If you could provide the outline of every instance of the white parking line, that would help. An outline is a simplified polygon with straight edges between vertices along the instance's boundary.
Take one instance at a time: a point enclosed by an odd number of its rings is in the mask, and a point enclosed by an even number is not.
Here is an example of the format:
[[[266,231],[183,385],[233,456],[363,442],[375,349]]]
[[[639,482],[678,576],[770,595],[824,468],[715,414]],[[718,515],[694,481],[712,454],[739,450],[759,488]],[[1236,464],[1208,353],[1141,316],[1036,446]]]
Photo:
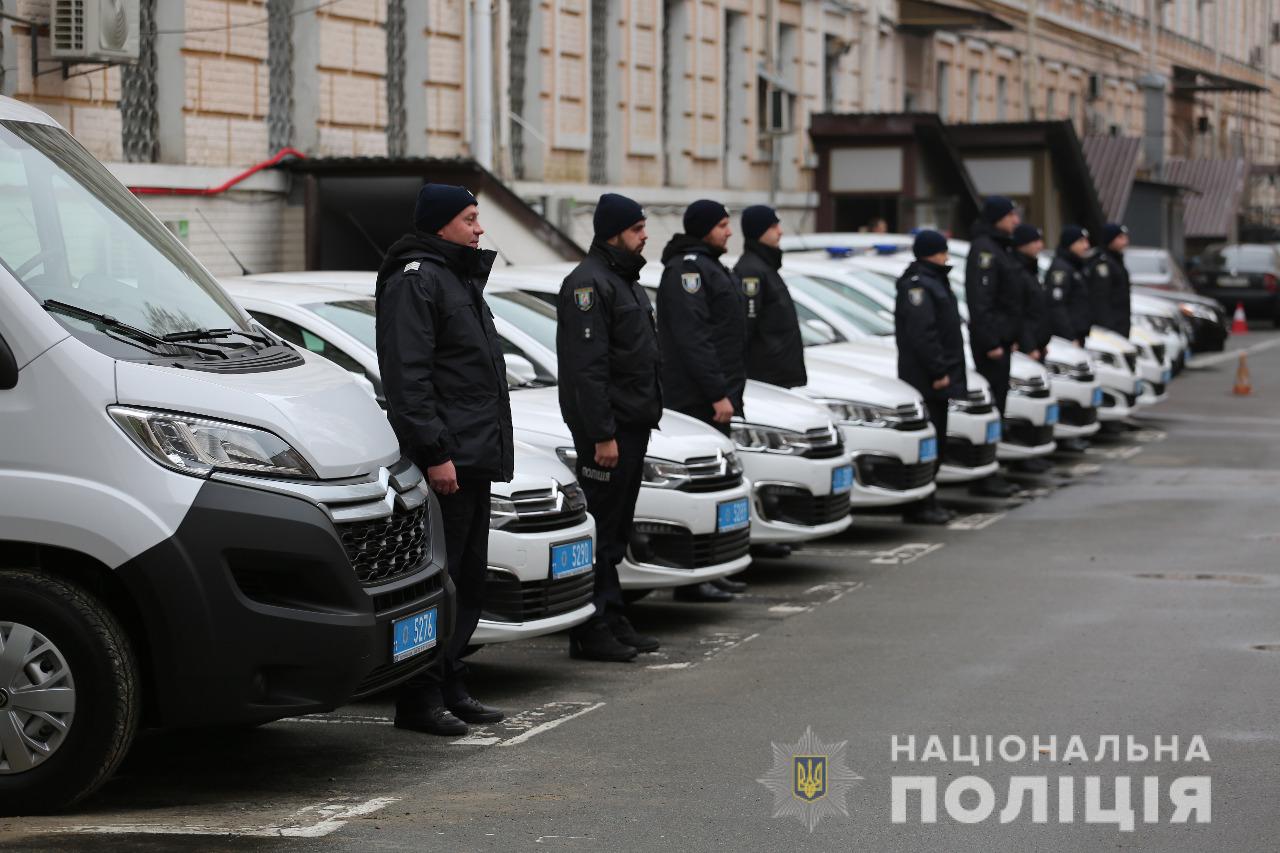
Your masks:
[[[551,730],[568,721],[582,716],[605,706],[605,702],[598,702],[569,715],[555,719],[549,720],[534,727],[517,736],[508,739],[499,743],[498,746],[513,746],[523,743],[537,735]]]
[[[943,548],[943,543],[908,543],[886,551],[871,560],[872,564],[889,565],[907,565],[927,555]]]
[[[1069,477],[1076,478],[1093,475],[1101,471],[1103,466],[1093,463],[1079,462],[1065,469],[1064,474]]]
[[[1100,457],[1111,460],[1127,460],[1141,453],[1144,449],[1140,446],[1135,445],[1110,448],[1090,447],[1085,450],[1086,454]]]
[[[538,707],[518,713],[498,723],[486,726],[474,726],[466,736],[449,742],[451,746],[507,746],[518,745],[543,732],[548,731],[571,719],[578,717],[604,706],[605,702],[558,701],[546,703]]]
[[[1130,437],[1139,442],[1146,443],[1152,443],[1162,441],[1167,438],[1167,432],[1152,428],[1144,428],[1130,434]]]
[[[1270,339],[1240,349],[1227,351],[1220,353],[1196,356],[1189,360],[1188,367],[1193,368],[1198,368],[1216,365],[1238,359],[1240,352],[1244,352],[1250,354],[1267,350],[1280,345],[1280,339]]]
[[[975,513],[959,517],[947,524],[948,529],[973,531],[985,529],[1007,515],[1001,511],[996,513]]]

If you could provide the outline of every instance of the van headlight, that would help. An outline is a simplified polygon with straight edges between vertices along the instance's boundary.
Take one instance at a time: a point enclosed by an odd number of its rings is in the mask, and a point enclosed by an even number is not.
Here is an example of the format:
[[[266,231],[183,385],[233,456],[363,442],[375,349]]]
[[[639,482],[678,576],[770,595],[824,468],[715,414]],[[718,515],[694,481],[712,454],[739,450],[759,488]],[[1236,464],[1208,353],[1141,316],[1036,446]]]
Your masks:
[[[751,452],[765,452],[789,455],[803,454],[808,448],[807,437],[797,432],[742,422],[736,422],[731,425],[731,437],[739,449]]]
[[[643,468],[643,485],[657,488],[672,489],[678,489],[689,481],[691,477],[688,467],[680,463],[646,456]]]
[[[820,399],[815,401],[825,406],[833,417],[839,422],[857,426],[880,427],[887,426],[901,421],[896,409],[856,401],[837,399]]]
[[[199,477],[209,477],[214,471],[299,479],[319,479],[309,463],[285,441],[269,431],[232,423],[174,413],[110,405],[108,413],[139,447],[158,463],[175,471]]]

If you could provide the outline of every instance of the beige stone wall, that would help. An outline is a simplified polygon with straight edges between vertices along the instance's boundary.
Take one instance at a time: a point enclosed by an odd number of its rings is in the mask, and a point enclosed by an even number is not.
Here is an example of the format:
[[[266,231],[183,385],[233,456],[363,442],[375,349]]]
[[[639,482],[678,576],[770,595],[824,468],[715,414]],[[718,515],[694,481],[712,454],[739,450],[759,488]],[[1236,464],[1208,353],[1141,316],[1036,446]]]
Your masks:
[[[225,166],[253,163],[268,156],[266,116],[268,112],[267,27],[262,21],[266,19],[265,0],[186,0],[185,35],[158,38],[183,38],[182,52],[185,81],[184,119],[187,163],[194,165]]]
[[[319,88],[318,153],[329,156],[386,156],[386,49],[385,30],[386,0],[343,0],[317,11],[319,58],[316,81]]]
[[[428,149],[433,156],[463,156],[469,149],[467,142],[467,126],[465,57],[466,49],[466,7],[463,0],[422,0],[429,4],[427,31],[419,38],[409,34],[409,50],[424,43],[428,57],[429,69],[426,87],[428,125]]]

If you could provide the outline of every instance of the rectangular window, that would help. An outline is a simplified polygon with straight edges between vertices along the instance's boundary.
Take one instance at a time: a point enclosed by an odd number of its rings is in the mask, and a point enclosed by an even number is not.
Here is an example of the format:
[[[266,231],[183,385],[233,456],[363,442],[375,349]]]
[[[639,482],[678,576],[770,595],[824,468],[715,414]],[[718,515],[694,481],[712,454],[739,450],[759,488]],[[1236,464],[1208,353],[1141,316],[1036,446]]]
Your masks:
[[[947,63],[939,61],[936,66],[936,111],[942,121],[947,122],[950,118],[949,73],[949,67]]]
[[[1045,114],[1045,118],[1051,120],[1055,118],[1057,113],[1056,102],[1056,91],[1052,86],[1046,89]]]
[[[996,103],[997,121],[1003,121],[1007,120],[1007,78],[1003,75],[998,75],[996,83]]]
[[[1068,107],[1068,118],[1073,122],[1078,122],[1079,118],[1078,113],[1078,97],[1077,93],[1073,92],[1069,94]]]
[[[980,115],[980,71],[976,70],[970,70],[968,74],[968,122],[978,122]]]

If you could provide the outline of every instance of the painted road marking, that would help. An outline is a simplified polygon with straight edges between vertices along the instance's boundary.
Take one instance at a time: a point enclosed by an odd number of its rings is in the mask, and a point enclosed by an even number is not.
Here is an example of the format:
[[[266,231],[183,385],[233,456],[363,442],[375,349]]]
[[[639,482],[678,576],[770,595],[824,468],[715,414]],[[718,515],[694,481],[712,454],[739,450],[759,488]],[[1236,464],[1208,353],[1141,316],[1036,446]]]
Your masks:
[[[1005,512],[995,513],[974,513],[960,517],[948,523],[948,529],[957,530],[984,530],[1005,516]]]
[[[1166,432],[1158,429],[1150,428],[1144,428],[1130,434],[1130,437],[1139,442],[1146,443],[1150,443],[1164,441],[1167,436]]]
[[[1238,359],[1241,352],[1251,354],[1271,349],[1280,345],[1280,339],[1271,339],[1240,349],[1227,351],[1209,355],[1198,355],[1188,361],[1188,368],[1198,368],[1212,366]]]
[[[1094,463],[1079,462],[1065,469],[1064,475],[1069,477],[1076,478],[1093,475],[1101,471],[1103,466]]]
[[[870,561],[874,564],[885,565],[907,565],[927,555],[943,548],[943,543],[908,543],[886,551]]]
[[[525,742],[537,735],[555,728],[565,722],[596,710],[607,703],[601,702],[569,701],[548,702],[536,708],[521,712],[489,726],[474,726],[466,736],[449,742],[451,746],[514,746]]]
[[[1111,460],[1127,460],[1141,453],[1144,449],[1140,446],[1135,445],[1110,448],[1090,447],[1085,450],[1086,454],[1097,456]]]
[[[514,746],[527,741],[533,737],[555,728],[562,724],[603,707],[607,703],[599,702],[566,716],[546,721],[516,736],[501,742],[497,746]]]

